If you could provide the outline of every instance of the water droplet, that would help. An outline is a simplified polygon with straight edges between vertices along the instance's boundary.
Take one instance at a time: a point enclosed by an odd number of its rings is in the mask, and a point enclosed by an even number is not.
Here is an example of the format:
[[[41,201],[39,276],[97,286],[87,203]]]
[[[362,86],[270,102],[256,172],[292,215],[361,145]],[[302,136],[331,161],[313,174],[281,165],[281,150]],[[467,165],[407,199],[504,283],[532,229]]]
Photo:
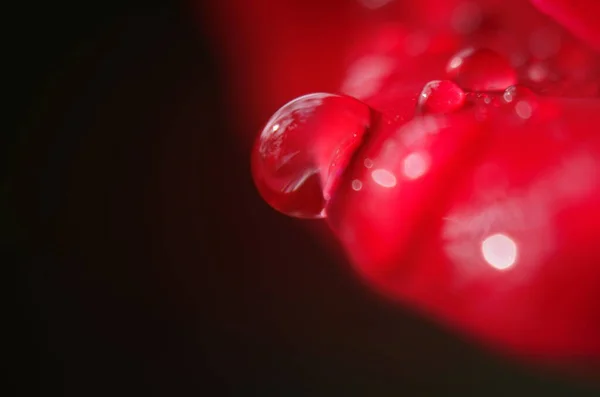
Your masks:
[[[476,106],[485,112],[487,112],[490,106],[494,107],[498,107],[502,104],[499,93],[477,92],[468,92],[465,96],[467,102]]]
[[[459,52],[451,58],[446,68],[447,75],[464,89],[472,91],[497,91],[504,90],[509,86],[516,84],[517,80],[516,72],[506,58],[491,50],[487,49],[478,49],[468,48]]]
[[[460,108],[463,104],[465,100],[465,94],[462,89],[453,82],[448,80],[434,80],[426,84],[420,94],[418,100],[418,106],[422,111],[432,113],[448,113]]]
[[[516,85],[507,88],[503,94],[503,99],[506,103],[510,103],[515,101],[519,99],[526,99],[531,101],[535,98],[535,94],[529,89],[523,86]]]
[[[538,98],[531,90],[524,86],[516,85],[517,86],[512,86],[506,89],[502,96],[503,100],[506,104],[512,104],[515,114],[520,118],[524,120],[529,119],[538,107]]]
[[[369,107],[354,98],[322,93],[317,93],[300,97],[285,105],[272,116],[258,137],[252,153],[252,170],[255,183],[262,197],[274,208],[291,216],[306,218],[323,218],[326,202],[332,195],[338,181],[354,152],[360,144],[363,136],[369,125],[371,112]]]

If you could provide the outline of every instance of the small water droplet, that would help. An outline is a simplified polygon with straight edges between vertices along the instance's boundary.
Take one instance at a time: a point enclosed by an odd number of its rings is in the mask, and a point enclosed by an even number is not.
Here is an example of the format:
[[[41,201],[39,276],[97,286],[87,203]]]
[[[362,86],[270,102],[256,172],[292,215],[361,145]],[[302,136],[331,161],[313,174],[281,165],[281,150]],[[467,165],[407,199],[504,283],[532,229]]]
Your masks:
[[[459,52],[451,58],[446,68],[447,75],[464,89],[472,91],[499,91],[504,90],[509,86],[516,84],[517,80],[516,72],[507,59],[501,55],[489,49],[476,49],[468,48]]]
[[[507,88],[503,94],[503,99],[506,103],[510,103],[515,101],[519,99],[526,99],[531,102],[535,98],[535,94],[529,89],[523,86],[516,85]]]
[[[465,93],[460,87],[453,82],[448,80],[434,80],[426,84],[420,94],[418,100],[418,106],[422,111],[432,113],[448,113],[460,108],[464,104],[465,98]]]
[[[252,171],[255,183],[262,197],[274,208],[288,215],[303,218],[317,218],[325,216],[324,207],[331,196],[338,180],[361,141],[364,134],[370,123],[371,110],[368,106],[353,98],[349,97],[322,93],[317,93],[300,97],[286,104],[273,115],[258,137],[252,153]]]

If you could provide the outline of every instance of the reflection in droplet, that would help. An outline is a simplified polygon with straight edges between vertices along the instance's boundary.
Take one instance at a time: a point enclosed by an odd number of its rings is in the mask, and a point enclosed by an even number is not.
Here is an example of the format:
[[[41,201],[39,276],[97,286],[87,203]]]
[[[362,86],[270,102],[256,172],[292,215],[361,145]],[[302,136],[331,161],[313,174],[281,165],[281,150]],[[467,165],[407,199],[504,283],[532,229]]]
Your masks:
[[[353,190],[355,191],[359,191],[361,190],[363,185],[361,181],[357,179],[356,179],[352,181],[351,185]]]
[[[509,103],[512,102],[515,97],[516,90],[514,85],[510,87],[508,87],[503,94],[503,98],[505,102]]]
[[[252,153],[251,164],[254,181],[262,197],[274,208],[288,215],[305,218],[317,218],[322,216],[322,211],[336,184],[359,144],[369,122],[371,113],[367,105],[348,97],[323,93],[314,93],[297,98],[282,106],[268,121],[258,137]]]
[[[382,187],[389,188],[396,186],[397,182],[395,175],[389,171],[385,169],[375,169],[371,174],[373,180]]]
[[[403,166],[403,171],[405,176],[410,179],[417,179],[424,175],[428,171],[430,164],[430,159],[428,154],[423,152],[415,152],[410,154],[404,159]]]
[[[493,267],[499,270],[504,270],[509,268],[515,264],[517,257],[517,246],[513,239],[502,233],[498,233],[485,238],[481,246],[481,251],[486,262]]]
[[[465,94],[460,87],[453,82],[448,80],[433,80],[426,84],[420,94],[418,100],[418,107],[425,112],[434,113],[445,113],[453,111],[461,107],[465,100]]]
[[[447,72],[458,69],[463,63],[465,58],[469,56],[474,52],[474,48],[469,47],[460,51],[451,58],[447,66]]]
[[[372,168],[373,166],[373,161],[371,159],[367,158],[366,158],[363,163],[366,168]]]

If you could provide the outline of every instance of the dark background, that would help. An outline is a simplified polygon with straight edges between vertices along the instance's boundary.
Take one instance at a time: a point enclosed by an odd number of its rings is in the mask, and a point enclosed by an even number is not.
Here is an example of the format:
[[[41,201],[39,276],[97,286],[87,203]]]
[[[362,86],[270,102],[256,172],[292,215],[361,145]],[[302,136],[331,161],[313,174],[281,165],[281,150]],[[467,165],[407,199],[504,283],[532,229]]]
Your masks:
[[[18,109],[8,116],[16,118],[17,128],[4,128],[3,145],[7,173],[2,194],[2,238],[8,263],[14,263],[18,272],[17,293],[19,354],[8,364],[15,372],[19,395],[110,396],[255,395],[305,396],[470,395],[597,395],[590,386],[561,375],[533,369],[494,356],[419,317],[378,297],[360,281],[335,250],[294,221],[271,211],[256,195],[248,172],[248,144],[237,140],[228,122],[235,117],[220,94],[227,78],[220,73],[218,44],[207,40],[190,10],[174,2],[167,7],[117,7],[96,1],[75,5],[56,3],[32,5],[11,16],[18,23],[11,35],[13,55],[6,58],[15,71],[7,76],[18,88],[8,96]]]

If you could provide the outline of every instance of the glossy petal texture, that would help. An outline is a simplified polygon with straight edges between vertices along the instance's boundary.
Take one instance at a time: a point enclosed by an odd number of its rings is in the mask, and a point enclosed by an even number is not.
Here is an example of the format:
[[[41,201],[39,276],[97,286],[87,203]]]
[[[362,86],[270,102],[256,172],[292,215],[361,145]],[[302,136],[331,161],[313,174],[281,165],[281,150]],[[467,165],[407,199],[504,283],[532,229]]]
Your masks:
[[[600,3],[595,0],[531,0],[534,5],[543,12],[553,17],[576,35],[585,40],[597,49],[600,49],[600,24],[597,22],[600,15]]]
[[[497,346],[539,357],[567,359],[600,357],[600,318],[596,315],[600,309],[600,276],[597,270],[598,256],[594,247],[600,224],[600,209],[596,200],[600,192],[600,135],[584,125],[591,120],[600,124],[600,101],[565,102],[554,100],[538,104],[545,109],[534,112],[530,103],[526,99],[496,107],[492,103],[483,121],[475,107],[447,116],[422,116],[404,124],[380,122],[375,137],[362,147],[338,193],[328,207],[329,222],[350,253],[361,274],[389,295],[411,303],[424,311]],[[352,187],[357,179],[363,187],[358,191]]]

